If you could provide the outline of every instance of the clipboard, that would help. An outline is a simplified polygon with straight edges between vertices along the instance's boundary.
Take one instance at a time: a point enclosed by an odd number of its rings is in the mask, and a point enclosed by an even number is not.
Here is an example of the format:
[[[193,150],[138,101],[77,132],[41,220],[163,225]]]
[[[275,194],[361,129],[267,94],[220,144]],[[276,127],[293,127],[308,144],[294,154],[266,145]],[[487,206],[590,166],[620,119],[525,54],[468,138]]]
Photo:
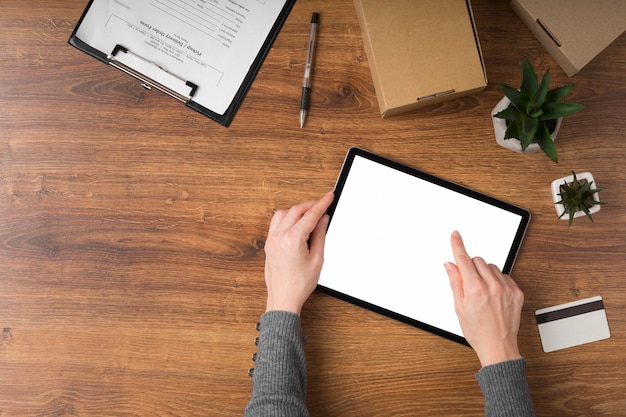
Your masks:
[[[156,89],[182,102],[186,106],[210,118],[226,127],[230,125],[235,115],[296,0],[273,0],[269,2],[250,1],[228,2],[223,1],[198,3],[179,0],[90,0],[68,41],[71,45],[93,57],[138,79],[145,89]],[[239,47],[246,53],[234,55],[234,47]],[[224,71],[219,63],[232,67],[232,72]],[[150,15],[146,18],[138,14],[137,9]],[[222,9],[209,9],[217,2]],[[248,48],[243,42],[257,43]],[[212,53],[215,61],[208,59]],[[219,96],[219,103],[213,103]]]
[[[468,346],[455,313],[454,302],[447,275],[443,266],[445,262],[454,260],[450,244],[450,235],[455,229],[460,232],[470,256],[479,256],[496,265],[506,274],[510,273],[531,217],[529,211],[498,199],[358,148],[351,148],[348,152],[335,187],[335,199],[328,210],[330,221],[326,236],[324,262],[317,288],[321,292]]]

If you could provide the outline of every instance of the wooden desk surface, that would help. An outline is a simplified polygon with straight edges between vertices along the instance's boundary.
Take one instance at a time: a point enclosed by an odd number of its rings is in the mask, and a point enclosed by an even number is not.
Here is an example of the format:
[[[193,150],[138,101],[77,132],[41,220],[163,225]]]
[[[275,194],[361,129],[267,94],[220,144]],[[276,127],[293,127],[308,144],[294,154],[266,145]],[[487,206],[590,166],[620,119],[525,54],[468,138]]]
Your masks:
[[[539,416],[619,416],[626,410],[626,170],[626,34],[622,36],[575,76],[569,79],[503,0],[474,0],[473,5],[490,86],[482,93],[390,119],[381,120],[352,0],[300,0],[293,10],[230,128],[225,128],[160,93],[145,91],[135,80],[65,44],[87,2],[75,0],[4,0],[0,5],[0,303],[0,416],[241,416],[249,397],[255,323],[264,308],[263,244],[272,211],[321,196],[333,186],[347,148],[359,146],[531,209],[534,216],[513,273],[526,296],[519,341],[528,362],[529,381]],[[303,317],[309,373],[308,401],[312,416],[481,416],[483,400],[472,374],[480,367],[472,350],[316,292],[305,307]],[[554,86],[575,82],[571,100],[586,104],[586,110],[565,120],[557,142],[561,162],[555,165],[542,154],[520,156],[495,145],[489,112],[501,96],[498,83],[519,84],[522,56],[528,56],[540,72],[550,68]],[[535,309],[596,295],[603,295],[612,335],[611,339],[549,354],[543,353],[534,316]],[[581,218],[568,230],[566,222],[557,220],[549,189],[550,182],[573,171],[592,170],[606,205],[595,217],[595,224]],[[304,129],[299,128],[298,107],[311,11],[322,13],[313,80],[312,107]]]

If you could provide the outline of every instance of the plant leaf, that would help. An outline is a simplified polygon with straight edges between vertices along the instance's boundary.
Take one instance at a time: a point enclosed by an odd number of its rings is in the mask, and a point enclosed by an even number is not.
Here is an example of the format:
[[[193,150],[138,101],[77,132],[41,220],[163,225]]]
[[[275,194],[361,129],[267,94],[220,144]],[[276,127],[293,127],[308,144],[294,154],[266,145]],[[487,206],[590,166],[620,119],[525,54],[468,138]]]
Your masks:
[[[546,102],[543,107],[544,113],[541,117],[542,120],[549,120],[570,115],[575,113],[583,109],[585,105],[574,103],[552,102]]]
[[[494,115],[494,117],[496,117],[508,120],[514,120],[518,121],[521,120],[522,116],[519,111],[514,107],[509,107]]]
[[[541,109],[545,101],[548,90],[550,75],[549,71],[546,71],[540,84],[533,96],[532,101],[529,107],[530,111],[534,113],[536,110]]]
[[[529,98],[533,97],[537,89],[538,83],[537,77],[534,69],[532,65],[525,56],[522,66],[522,70],[523,74],[522,81],[520,88],[521,93]]]
[[[568,228],[570,228],[572,224],[574,217],[575,212],[574,208],[570,208],[569,213],[568,212],[569,217]]]
[[[510,86],[503,84],[500,85],[502,91],[506,97],[510,100],[513,105],[522,112],[526,114],[527,108],[528,110],[529,99],[525,98],[520,91]]]
[[[519,138],[520,134],[520,122],[518,121],[511,121],[505,133],[504,139]]]
[[[594,221],[593,217],[592,217],[588,207],[587,206],[583,204],[582,207],[582,209],[587,217],[593,222],[595,222]]]
[[[526,148],[534,139],[538,128],[540,123],[538,119],[529,117],[524,117],[521,123],[521,135],[520,139],[522,143],[522,149],[526,149]]]
[[[521,146],[522,150],[526,150],[527,147],[532,143],[533,143],[534,139],[532,136],[524,135],[524,134],[520,129],[520,131],[517,137],[519,139]]]
[[[546,102],[557,102],[564,98],[564,96],[568,94],[573,87],[575,85],[571,84],[570,85],[566,85],[561,87],[556,88],[548,92],[546,98]]]
[[[553,161],[558,163],[558,156],[555,144],[547,128],[544,123],[540,123],[540,124],[537,130],[536,139],[540,147],[549,158]]]

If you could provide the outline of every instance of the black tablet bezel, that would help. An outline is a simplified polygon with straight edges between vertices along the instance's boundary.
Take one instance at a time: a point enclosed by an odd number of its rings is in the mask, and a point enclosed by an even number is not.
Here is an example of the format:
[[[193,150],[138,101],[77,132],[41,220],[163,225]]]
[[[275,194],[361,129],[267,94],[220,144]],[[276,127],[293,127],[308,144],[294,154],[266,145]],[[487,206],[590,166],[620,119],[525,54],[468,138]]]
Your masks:
[[[432,183],[520,216],[520,222],[502,271],[506,274],[510,273],[530,221],[531,213],[527,210],[436,176],[427,173],[359,148],[350,148],[347,154],[334,190],[335,196],[334,200],[327,212],[330,217],[329,228],[332,223],[333,214],[340,200],[342,192],[350,172],[354,160],[358,156]],[[318,284],[317,291],[378,313],[467,346],[470,346],[465,338],[447,331],[359,299],[325,286]]]

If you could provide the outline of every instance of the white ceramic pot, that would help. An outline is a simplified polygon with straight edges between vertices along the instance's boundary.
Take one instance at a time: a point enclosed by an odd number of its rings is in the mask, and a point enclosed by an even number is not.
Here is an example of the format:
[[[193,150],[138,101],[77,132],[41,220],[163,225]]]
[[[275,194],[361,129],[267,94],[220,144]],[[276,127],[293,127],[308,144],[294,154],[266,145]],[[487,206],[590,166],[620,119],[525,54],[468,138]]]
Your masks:
[[[565,183],[569,183],[573,182],[573,174],[565,177],[552,181],[551,186],[553,200],[558,216],[561,216],[565,211],[565,207],[561,204],[556,203],[561,200],[560,191],[560,186]],[[584,172],[582,173],[577,173],[576,176],[578,180],[586,179],[589,182],[593,182],[592,188],[598,188],[598,187],[594,180],[593,175],[589,172]],[[601,205],[594,205],[588,210],[592,215],[600,210]],[[582,211],[575,212],[574,218],[580,217],[586,214]],[[593,196],[594,200],[600,202],[598,193],[594,193]],[[569,220],[569,216],[559,217],[563,220]]]
[[[539,145],[535,143],[531,143],[525,150],[522,150],[521,142],[517,138],[504,139],[505,134],[507,127],[506,120],[495,117],[496,114],[505,109],[508,108],[511,103],[507,97],[503,97],[494,108],[491,113],[497,143],[503,147],[521,154],[529,154],[537,152],[541,149]],[[560,127],[563,118],[558,118],[555,129],[551,136],[554,142]]]

